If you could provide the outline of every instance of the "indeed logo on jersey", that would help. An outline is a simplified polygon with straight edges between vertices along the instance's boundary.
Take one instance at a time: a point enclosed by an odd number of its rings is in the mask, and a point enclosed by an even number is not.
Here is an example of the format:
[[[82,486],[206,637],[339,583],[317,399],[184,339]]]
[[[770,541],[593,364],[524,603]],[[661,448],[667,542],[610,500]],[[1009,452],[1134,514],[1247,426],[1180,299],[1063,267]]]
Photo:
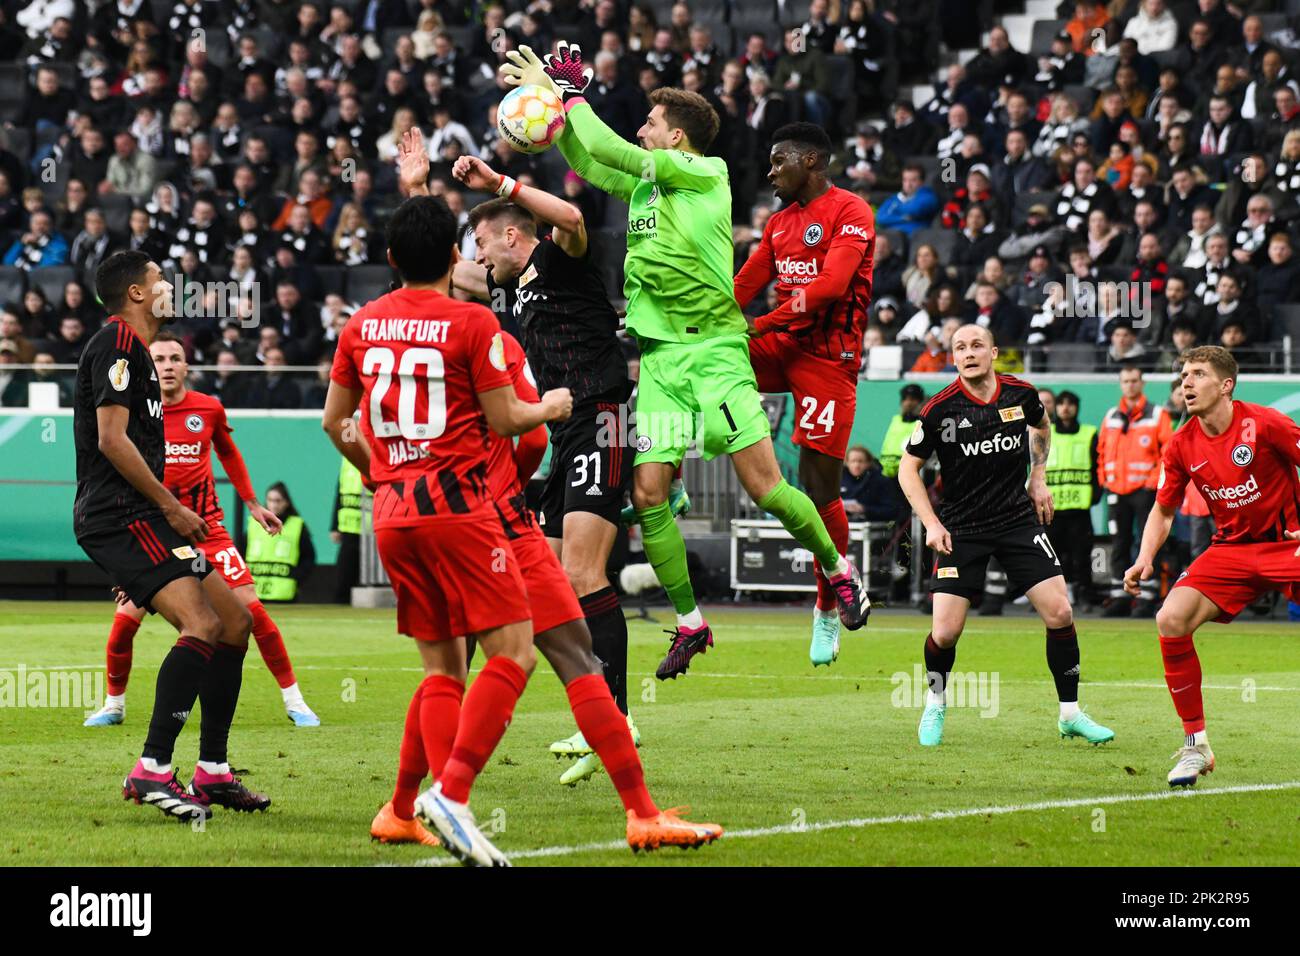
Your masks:
[[[776,259],[776,267],[779,279],[793,284],[806,284],[818,276],[818,265],[816,260],[807,260],[788,258]]]
[[[654,239],[657,235],[657,216],[656,211],[652,209],[647,215],[628,218],[628,243],[648,239]]]
[[[1246,482],[1235,486],[1213,489],[1207,484],[1201,485],[1201,490],[1208,500],[1223,502],[1226,508],[1237,508],[1250,504],[1262,497],[1256,477],[1252,473]]]
[[[1022,445],[1022,433],[1010,435],[998,433],[992,438],[977,442],[962,442],[960,446],[964,454],[968,456],[997,454],[998,453],[1018,451]]]
[[[202,442],[186,443],[166,442],[165,447],[166,457],[170,460],[185,459],[196,462],[202,451]]]

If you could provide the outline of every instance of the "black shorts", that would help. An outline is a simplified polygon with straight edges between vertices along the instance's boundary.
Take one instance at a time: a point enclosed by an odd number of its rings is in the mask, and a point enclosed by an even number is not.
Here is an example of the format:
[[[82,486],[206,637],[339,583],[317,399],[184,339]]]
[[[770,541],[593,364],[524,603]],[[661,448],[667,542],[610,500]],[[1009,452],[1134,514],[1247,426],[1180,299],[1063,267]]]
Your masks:
[[[93,531],[78,537],[78,542],[85,552],[108,576],[112,585],[121,588],[135,605],[152,612],[151,599],[166,585],[179,577],[192,576],[202,580],[212,569],[201,552],[172,529],[160,512],[151,512],[129,521],[122,527]]]
[[[625,428],[620,427],[619,406],[614,403],[597,403],[578,410],[563,428],[553,434],[550,472],[541,494],[539,521],[547,537],[561,538],[565,514],[572,512],[592,513],[616,525],[630,485],[635,450]]]
[[[1008,597],[1023,593],[1039,583],[1062,574],[1062,570],[1045,528],[1039,524],[1002,532],[976,535],[953,535],[953,553],[937,556],[928,585],[930,592],[954,594],[974,600],[984,592],[986,571],[990,557],[995,557],[1008,577]]]

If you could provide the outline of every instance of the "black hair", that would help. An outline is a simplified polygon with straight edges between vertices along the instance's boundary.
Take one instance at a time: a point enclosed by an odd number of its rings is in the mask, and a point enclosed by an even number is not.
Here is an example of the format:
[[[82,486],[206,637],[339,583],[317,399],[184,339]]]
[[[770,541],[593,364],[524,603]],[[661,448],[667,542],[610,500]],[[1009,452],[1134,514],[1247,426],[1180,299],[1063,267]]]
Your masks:
[[[268,499],[271,492],[278,492],[286,499],[287,505],[285,513],[285,517],[298,516],[298,512],[293,502],[293,500],[284,482],[278,481],[267,487],[267,495]]]
[[[113,254],[100,264],[95,273],[95,286],[97,295],[104,306],[114,313],[120,311],[126,303],[127,290],[131,285],[143,282],[152,258],[146,253],[139,250],[124,250]]]
[[[438,197],[419,196],[405,200],[391,218],[387,227],[387,245],[394,264],[403,281],[424,283],[438,281],[449,271],[456,238],[457,221],[444,200]]]
[[[830,158],[833,148],[829,135],[820,126],[806,122],[794,122],[778,128],[772,136],[772,143],[791,142],[817,155],[817,168],[825,167]]]
[[[1068,402],[1073,403],[1076,407],[1081,408],[1081,402],[1079,396],[1074,392],[1068,389],[1062,391],[1056,395],[1056,401],[1058,405],[1064,402]]]

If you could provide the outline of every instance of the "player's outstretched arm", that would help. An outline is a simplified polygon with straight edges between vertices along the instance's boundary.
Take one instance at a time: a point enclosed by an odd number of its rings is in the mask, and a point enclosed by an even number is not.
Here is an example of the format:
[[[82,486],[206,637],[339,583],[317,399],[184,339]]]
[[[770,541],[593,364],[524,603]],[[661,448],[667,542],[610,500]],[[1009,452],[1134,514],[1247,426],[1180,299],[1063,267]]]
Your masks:
[[[123,405],[103,404],[96,409],[98,432],[98,448],[122,476],[149,501],[160,509],[171,527],[183,537],[194,542],[201,542],[206,538],[207,524],[196,513],[182,505],[156,478],[134,443],[126,434],[131,409]]]
[[[926,460],[906,452],[902,455],[899,465],[898,482],[913,510],[921,520],[926,530],[926,545],[944,556],[952,552],[952,542],[950,534],[940,521],[930,502],[928,493],[920,472]]]
[[[490,427],[499,435],[509,438],[529,432],[546,423],[567,420],[572,412],[573,402],[570,390],[566,388],[553,389],[545,393],[537,403],[521,401],[513,386],[508,385],[476,393]]]
[[[462,300],[490,301],[490,291],[487,281],[487,268],[469,259],[459,259],[452,270],[451,290],[453,297]]]
[[[1124,573],[1124,590],[1134,596],[1140,596],[1140,582],[1149,579],[1154,572],[1154,564],[1155,556],[1168,537],[1177,510],[1176,506],[1165,504],[1157,500],[1151,509],[1144,527],[1138,555],[1134,564]]]
[[[332,379],[328,389],[322,420],[322,427],[338,451],[359,470],[365,482],[369,483],[370,449],[353,417],[363,395],[363,389],[345,386]]]
[[[597,162],[592,157],[580,140],[567,126],[554,143],[575,173],[599,189],[628,203],[638,182],[637,178]]]
[[[245,461],[229,432],[223,414],[222,421],[214,431],[213,438],[213,447],[225,471],[241,500],[247,507],[251,516],[271,535],[278,534],[282,529],[282,521],[272,512],[260,504],[252,485],[251,478]]]
[[[521,184],[510,178],[494,172],[479,157],[461,156],[454,165],[452,175],[472,190],[495,193],[499,196],[507,197],[553,228],[553,239],[569,256],[581,257],[587,249],[587,239],[583,217],[577,208],[566,201],[537,188]]]
[[[770,239],[770,224],[765,226],[760,240],[733,279],[733,293],[739,307],[743,310],[761,290],[766,288],[776,275],[775,258]]]

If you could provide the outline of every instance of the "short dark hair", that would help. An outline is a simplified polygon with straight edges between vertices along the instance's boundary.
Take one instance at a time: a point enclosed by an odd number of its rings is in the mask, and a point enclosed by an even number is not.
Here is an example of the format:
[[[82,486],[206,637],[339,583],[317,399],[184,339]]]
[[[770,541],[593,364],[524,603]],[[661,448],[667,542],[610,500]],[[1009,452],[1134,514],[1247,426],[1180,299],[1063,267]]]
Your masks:
[[[479,224],[486,221],[509,220],[509,224],[515,225],[531,235],[535,235],[537,224],[532,214],[518,204],[504,197],[500,197],[480,203],[469,212],[468,225],[471,230],[476,229]]]
[[[1079,396],[1074,392],[1067,389],[1060,392],[1056,397],[1057,404],[1065,402],[1073,403],[1077,407],[1081,407],[1081,402]]]
[[[822,127],[808,122],[794,122],[778,128],[772,136],[772,144],[791,142],[817,155],[817,168],[822,168],[827,165],[833,150],[830,138]]]
[[[663,106],[665,119],[670,127],[682,129],[691,146],[702,153],[711,146],[720,128],[720,120],[717,113],[705,98],[697,93],[662,86],[649,94],[649,100],[652,106]]]
[[[162,329],[155,335],[151,344],[155,344],[159,342],[175,342],[183,344],[181,339],[177,335],[166,329]]]
[[[149,265],[152,260],[148,254],[139,250],[122,250],[111,255],[100,264],[95,273],[95,282],[96,292],[102,304],[112,312],[119,312],[126,303],[127,290],[131,285],[143,282]]]
[[[404,201],[388,222],[386,235],[389,253],[403,281],[433,282],[442,278],[450,269],[452,251],[455,245],[457,220],[441,197],[417,196]]]

